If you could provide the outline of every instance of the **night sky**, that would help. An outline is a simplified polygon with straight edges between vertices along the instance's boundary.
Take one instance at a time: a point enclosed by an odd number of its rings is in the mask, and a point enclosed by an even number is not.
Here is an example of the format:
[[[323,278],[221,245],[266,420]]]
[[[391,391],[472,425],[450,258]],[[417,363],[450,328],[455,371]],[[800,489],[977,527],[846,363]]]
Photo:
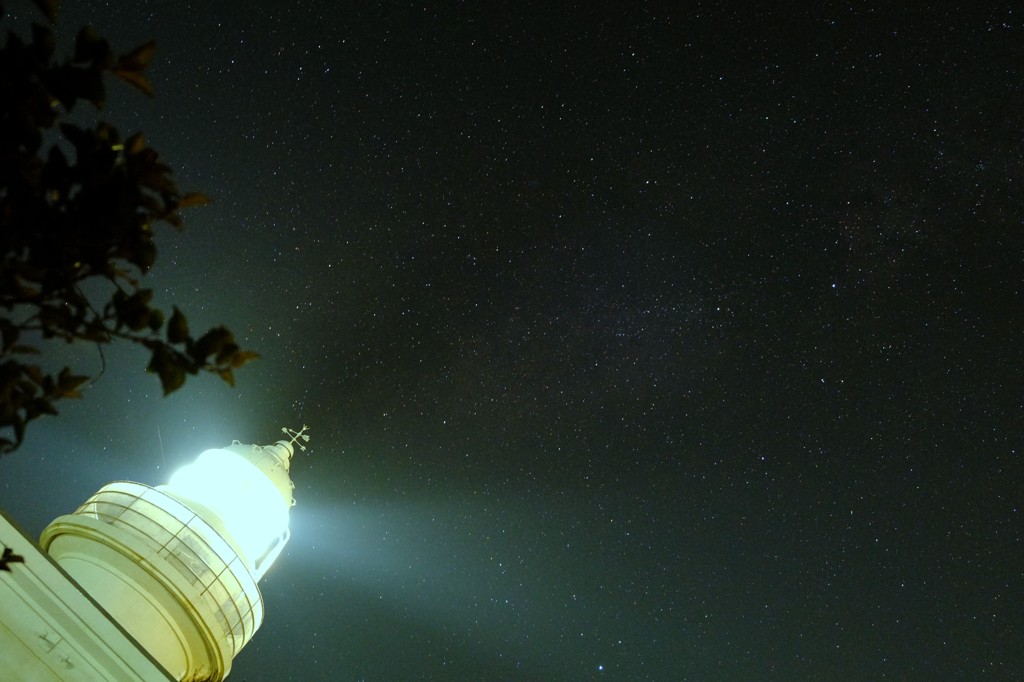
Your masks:
[[[373,2],[160,2],[67,2],[59,26],[65,40],[90,22],[122,52],[155,37],[154,100],[113,82],[105,116],[126,133],[141,129],[186,190],[204,190],[214,203],[185,213],[186,232],[162,229],[157,265],[148,279],[161,306],[181,305],[196,332],[223,322],[263,358],[239,372],[236,389],[204,376],[165,400],[140,348],[108,348],[106,372],[84,397],[30,427],[25,447],[0,462],[0,504],[33,535],[112,479],[158,484],[206,447],[277,440],[281,426],[311,425],[311,448],[292,462],[296,487],[291,544],[262,583],[267,620],[235,662],[230,680],[1007,680],[1024,678],[1024,356],[1024,15],[1010,3],[976,3],[944,10],[814,4],[815,10],[751,10],[748,3]],[[48,358],[91,374],[101,369],[95,348],[57,345]]]

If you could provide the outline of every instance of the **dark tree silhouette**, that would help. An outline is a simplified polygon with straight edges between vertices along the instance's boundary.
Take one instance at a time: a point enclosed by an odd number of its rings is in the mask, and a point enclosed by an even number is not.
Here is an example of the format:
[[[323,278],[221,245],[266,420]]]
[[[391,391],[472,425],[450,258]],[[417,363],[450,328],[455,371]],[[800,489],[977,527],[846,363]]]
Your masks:
[[[111,75],[150,96],[154,91],[144,71],[154,52],[153,42],[117,57],[108,43],[88,27],[79,31],[72,56],[58,62],[52,26],[57,14],[57,0],[34,0],[48,22],[34,25],[29,39],[10,32],[0,54],[0,353],[0,453],[10,452],[22,443],[27,424],[44,414],[56,414],[55,401],[80,396],[80,388],[89,378],[66,368],[52,375],[30,360],[42,352],[45,340],[97,343],[102,358],[102,346],[120,340],[144,346],[152,354],[147,370],[158,375],[165,395],[181,387],[188,376],[207,370],[233,385],[233,371],[258,356],[239,347],[228,329],[217,326],[194,339],[185,315],[175,307],[169,319],[152,304],[152,292],[139,284],[158,256],[153,233],[160,222],[181,229],[179,210],[208,202],[202,194],[180,192],[169,171],[139,133],[125,138],[110,124],[98,120],[92,128],[66,123],[67,116],[80,101],[102,110],[106,96],[104,77]]]

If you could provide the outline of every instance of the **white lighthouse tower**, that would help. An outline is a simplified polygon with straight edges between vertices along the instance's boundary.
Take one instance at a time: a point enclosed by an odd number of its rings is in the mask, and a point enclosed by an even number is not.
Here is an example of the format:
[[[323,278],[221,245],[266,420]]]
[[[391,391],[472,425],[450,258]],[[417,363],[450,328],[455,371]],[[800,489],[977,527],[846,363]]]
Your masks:
[[[232,659],[248,643],[263,620],[263,604],[257,583],[281,552],[289,537],[289,511],[294,502],[289,467],[294,447],[309,439],[305,427],[299,432],[282,429],[289,438],[268,446],[246,445],[236,441],[226,447],[205,451],[193,462],[176,473],[166,485],[151,487],[140,483],[120,481],[107,484],[70,515],[58,517],[42,532],[40,547],[144,652],[175,680],[221,680],[230,672]],[[79,679],[69,672],[53,679]]]

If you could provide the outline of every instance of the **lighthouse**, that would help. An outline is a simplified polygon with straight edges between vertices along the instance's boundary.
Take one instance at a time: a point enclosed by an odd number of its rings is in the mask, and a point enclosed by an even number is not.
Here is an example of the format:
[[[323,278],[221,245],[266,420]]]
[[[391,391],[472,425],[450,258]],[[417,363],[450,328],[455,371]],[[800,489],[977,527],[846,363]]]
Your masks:
[[[53,564],[136,646],[150,663],[155,662],[168,679],[221,681],[230,672],[232,660],[252,638],[263,621],[263,602],[257,584],[278,557],[289,538],[289,510],[295,504],[289,469],[294,450],[310,440],[305,427],[298,431],[282,429],[286,437],[271,445],[250,445],[236,441],[225,447],[206,450],[162,485],[154,486],[128,481],[112,481],[86,500],[74,513],[57,518],[43,530],[38,546]],[[70,654],[47,665],[58,673],[54,680],[90,679],[85,667],[99,665],[102,656],[72,645]],[[16,598],[0,591],[0,607],[5,623],[18,615],[6,613],[18,606],[18,600],[39,602],[29,610],[45,612],[45,598],[30,595],[31,579],[19,588],[17,583],[7,586]],[[62,634],[60,619],[51,619],[46,640],[71,644],[73,627]],[[28,649],[41,648],[37,637],[19,636],[15,627],[11,631]],[[11,565],[7,572],[28,571],[30,562],[46,573],[42,560]],[[121,674],[95,668],[108,679],[131,679],[132,673]],[[10,545],[4,537],[4,545],[21,558],[32,549]],[[55,593],[54,602],[69,602]]]

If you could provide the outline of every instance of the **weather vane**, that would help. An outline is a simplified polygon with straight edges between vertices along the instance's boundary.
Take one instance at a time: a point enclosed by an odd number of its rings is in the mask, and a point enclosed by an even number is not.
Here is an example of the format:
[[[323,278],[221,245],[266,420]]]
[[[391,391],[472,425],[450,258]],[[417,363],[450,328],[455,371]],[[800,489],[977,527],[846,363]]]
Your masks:
[[[303,442],[307,442],[310,440],[310,436],[304,433],[309,429],[308,425],[303,425],[301,430],[297,431],[284,427],[280,430],[291,438],[290,439],[289,443],[294,445],[304,452],[306,451],[306,447],[299,442],[300,438]]]

